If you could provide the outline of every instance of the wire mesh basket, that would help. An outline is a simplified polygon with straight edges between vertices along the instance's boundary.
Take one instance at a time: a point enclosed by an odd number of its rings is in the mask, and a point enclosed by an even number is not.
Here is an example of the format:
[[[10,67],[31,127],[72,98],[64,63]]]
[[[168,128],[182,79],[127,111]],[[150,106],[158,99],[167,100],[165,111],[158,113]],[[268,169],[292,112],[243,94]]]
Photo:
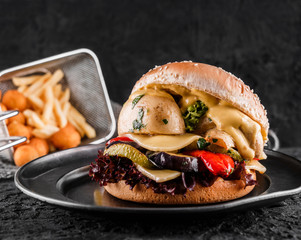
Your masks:
[[[11,79],[14,77],[27,76],[40,73],[53,72],[58,69],[61,69],[64,73],[64,77],[61,81],[62,86],[70,88],[71,95],[70,100],[71,104],[80,112],[84,115],[88,123],[96,129],[96,137],[92,139],[84,138],[81,143],[83,145],[91,143],[91,144],[95,144],[103,142],[112,137],[116,129],[116,122],[99,62],[95,54],[90,49],[79,49],[73,51],[64,53],[8,69],[0,72],[0,89],[4,92],[10,89],[15,89]],[[17,139],[13,139],[8,137],[6,126],[2,121],[0,128],[0,138],[3,141],[7,140],[7,144],[2,146],[3,150],[7,145],[11,147]],[[0,158],[11,158],[12,149],[10,149],[0,152]],[[1,114],[8,115],[5,112]]]

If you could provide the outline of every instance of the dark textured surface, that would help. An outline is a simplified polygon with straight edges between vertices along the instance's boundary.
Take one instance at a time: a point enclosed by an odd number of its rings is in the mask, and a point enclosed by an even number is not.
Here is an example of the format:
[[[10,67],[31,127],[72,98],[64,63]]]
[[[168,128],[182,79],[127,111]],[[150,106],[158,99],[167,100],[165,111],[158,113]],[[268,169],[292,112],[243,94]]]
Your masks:
[[[120,103],[125,101],[134,83],[144,73],[154,66],[177,60],[192,60],[220,66],[240,77],[255,90],[268,110],[271,126],[280,137],[282,146],[301,146],[301,127],[300,123],[301,119],[301,49],[301,2],[297,0],[293,1],[191,1],[116,1],[69,0],[63,1],[1,0],[0,33],[0,69],[2,69],[70,50],[85,47],[92,49],[99,57],[111,98]]]
[[[212,216],[206,217],[201,216],[180,218],[171,217],[163,220],[161,217],[151,220],[146,216],[133,219],[129,216],[98,216],[94,214],[85,212],[81,212],[59,208],[52,206],[29,197],[17,190],[11,180],[0,180],[0,208],[1,214],[0,239],[34,239],[32,238],[68,239],[73,237],[80,238],[90,238],[94,237],[116,239],[131,238],[138,239],[143,238],[166,239],[180,239],[184,238],[201,239],[233,239],[234,236],[237,239],[297,239],[301,237],[300,218],[300,206],[301,196],[300,194],[285,201],[277,204],[271,207],[254,210],[242,213],[231,213],[227,215]]]
[[[282,202],[276,203],[272,206],[259,209],[250,210],[243,212],[233,212],[222,215],[214,215],[204,216],[200,215],[192,216],[179,217],[171,216],[158,216],[152,219],[148,216],[139,216],[134,218],[130,215],[106,215],[60,208],[42,202],[29,197],[17,190],[12,180],[2,179],[0,183],[0,239],[92,239],[96,238],[107,239],[212,239],[301,239],[301,228],[300,224],[301,212],[301,193]],[[301,159],[301,148],[296,149],[283,149],[283,152],[293,154]]]

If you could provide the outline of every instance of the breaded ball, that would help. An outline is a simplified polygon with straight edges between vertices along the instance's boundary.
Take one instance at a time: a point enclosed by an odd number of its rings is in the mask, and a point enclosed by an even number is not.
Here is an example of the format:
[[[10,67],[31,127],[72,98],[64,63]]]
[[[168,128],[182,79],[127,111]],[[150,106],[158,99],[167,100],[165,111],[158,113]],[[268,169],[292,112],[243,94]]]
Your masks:
[[[30,134],[30,138],[32,138],[33,134],[32,133],[34,128],[32,126],[26,125],[25,125],[29,131]]]
[[[25,119],[26,121],[24,114],[21,112],[19,112],[19,114],[15,116],[8,119],[8,123],[12,123],[12,122],[16,121],[24,125],[25,123]]]
[[[24,125],[18,122],[15,121],[11,123],[7,126],[8,131],[10,136],[25,136],[28,140],[30,137],[30,133],[28,128]],[[19,144],[15,146],[13,147],[16,148],[22,145],[26,144],[26,142],[24,142]]]
[[[18,122],[14,121],[15,122],[10,123],[7,128],[8,128],[8,131],[10,136],[23,136],[27,137],[28,140],[30,137],[30,133],[28,128],[24,125]]]
[[[1,110],[2,112],[7,111],[7,110],[6,106],[2,103],[0,103]],[[8,119],[5,119],[5,123],[8,124]]]
[[[34,147],[27,144],[22,146],[21,146],[16,149],[14,153],[14,161],[17,166],[21,166],[29,162],[30,161],[35,159],[39,157],[39,153],[37,151]]]
[[[39,155],[39,157],[48,154],[49,150],[49,147],[47,141],[44,139],[39,138],[35,137],[31,139],[29,145],[34,147],[37,151]]]
[[[2,103],[0,103],[1,109],[3,112],[6,111],[7,111],[7,107]]]
[[[15,109],[17,109],[21,111],[25,110],[27,107],[27,100],[25,96],[21,93],[16,90],[9,90],[4,93],[2,101],[5,106],[10,110]]]
[[[69,123],[63,128],[62,128],[57,132],[51,136],[50,140],[51,142],[56,148],[61,150],[70,148],[75,147],[79,145],[81,141],[81,137],[80,135],[74,127],[74,126]]]

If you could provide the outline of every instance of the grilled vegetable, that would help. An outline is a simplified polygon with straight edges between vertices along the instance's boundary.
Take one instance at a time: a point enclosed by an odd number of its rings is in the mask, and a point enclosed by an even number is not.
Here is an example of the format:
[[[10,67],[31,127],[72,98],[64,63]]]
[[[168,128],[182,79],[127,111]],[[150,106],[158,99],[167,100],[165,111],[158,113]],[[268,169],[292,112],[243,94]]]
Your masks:
[[[202,150],[195,150],[187,152],[185,154],[193,156],[199,158],[197,159],[201,159],[211,173],[218,176],[227,177],[233,172],[234,167],[234,163],[233,159],[229,156],[225,154],[217,153],[213,153],[208,151]]]
[[[129,159],[133,162],[143,167],[151,169],[155,167],[154,166],[143,153],[138,150],[134,147],[130,145],[121,143],[117,143],[113,145],[112,145],[104,151],[105,156],[106,155],[113,156],[124,157]]]
[[[205,167],[203,163],[199,161],[197,157],[190,156],[186,155],[175,154],[164,152],[151,152],[153,153],[148,153],[146,154],[151,162],[160,168],[175,170],[183,172],[199,172],[205,170]]]

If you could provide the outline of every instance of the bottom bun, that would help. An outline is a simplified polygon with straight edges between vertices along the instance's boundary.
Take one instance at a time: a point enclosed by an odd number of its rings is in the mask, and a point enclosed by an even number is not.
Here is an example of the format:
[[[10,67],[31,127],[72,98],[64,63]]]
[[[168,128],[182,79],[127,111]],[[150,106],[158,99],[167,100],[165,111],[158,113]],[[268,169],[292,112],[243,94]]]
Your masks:
[[[221,178],[217,178],[213,185],[209,187],[204,187],[197,183],[193,191],[187,191],[186,196],[180,195],[172,195],[168,193],[163,194],[159,193],[154,193],[152,189],[150,188],[147,189],[144,184],[137,184],[131,191],[128,185],[125,184],[125,181],[121,181],[117,183],[111,183],[104,187],[110,194],[120,199],[130,201],[143,203],[156,204],[203,204],[221,202],[236,199],[244,196],[252,191],[255,185],[245,187],[245,184],[243,180],[225,180]],[[256,180],[256,174],[254,170],[251,173],[254,180]]]

